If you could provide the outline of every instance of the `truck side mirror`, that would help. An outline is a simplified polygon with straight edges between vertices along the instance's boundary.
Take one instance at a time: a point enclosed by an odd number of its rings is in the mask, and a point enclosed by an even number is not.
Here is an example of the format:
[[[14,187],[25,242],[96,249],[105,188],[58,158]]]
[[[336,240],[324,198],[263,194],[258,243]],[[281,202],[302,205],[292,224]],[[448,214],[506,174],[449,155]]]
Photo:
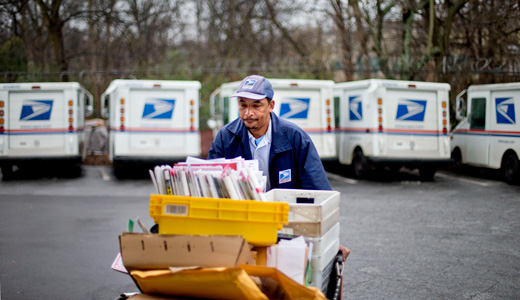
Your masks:
[[[211,129],[215,129],[217,127],[217,123],[216,120],[212,119],[208,119],[207,122],[208,127]]]
[[[211,118],[215,118],[222,114],[221,110],[220,93],[220,89],[218,88],[210,94],[210,116]]]
[[[93,96],[89,93],[86,91],[85,90],[84,96],[85,114],[86,117],[88,117],[92,116],[94,112],[93,103]]]
[[[456,112],[455,110],[456,115],[456,119],[460,121],[466,117],[466,102],[464,98],[461,97],[468,91],[466,89],[462,91],[456,96]]]
[[[102,102],[103,100],[103,103],[101,111],[101,116],[106,119],[110,118],[109,117],[109,96],[105,96],[107,97],[103,97]]]

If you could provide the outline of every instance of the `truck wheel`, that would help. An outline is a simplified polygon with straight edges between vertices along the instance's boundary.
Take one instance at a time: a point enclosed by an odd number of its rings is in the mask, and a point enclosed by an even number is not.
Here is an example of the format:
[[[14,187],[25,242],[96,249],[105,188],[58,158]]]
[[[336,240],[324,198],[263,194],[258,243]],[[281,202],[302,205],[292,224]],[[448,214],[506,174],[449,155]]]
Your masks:
[[[462,156],[460,150],[457,148],[452,152],[451,157],[452,158],[454,163],[453,165],[456,172],[461,172],[463,168],[462,163]]]
[[[520,184],[520,166],[519,161],[517,157],[514,153],[509,153],[504,156],[504,157],[502,161],[502,169],[504,176],[505,180],[508,184],[512,184],[515,185]]]
[[[7,164],[5,165],[1,165],[0,167],[2,170],[2,181],[7,181],[13,179],[13,165]]]
[[[423,168],[419,168],[419,175],[422,181],[429,181],[433,180],[434,176],[436,172],[436,169],[431,167],[421,167]]]
[[[13,166],[10,164],[3,164],[5,165],[1,165],[0,167],[2,171],[2,180],[5,181],[11,180],[13,177]]]
[[[113,168],[114,176],[119,179],[125,178],[126,177],[125,170],[126,172],[124,164],[119,162],[114,162],[113,164]]]
[[[368,167],[367,160],[362,151],[357,149],[354,153],[353,162],[353,169],[355,177],[359,178],[361,179],[366,177],[368,172]]]
[[[76,178],[81,177],[82,171],[81,166],[78,162],[78,164],[74,164],[70,166],[69,167],[67,171],[67,175],[71,177],[69,178]]]

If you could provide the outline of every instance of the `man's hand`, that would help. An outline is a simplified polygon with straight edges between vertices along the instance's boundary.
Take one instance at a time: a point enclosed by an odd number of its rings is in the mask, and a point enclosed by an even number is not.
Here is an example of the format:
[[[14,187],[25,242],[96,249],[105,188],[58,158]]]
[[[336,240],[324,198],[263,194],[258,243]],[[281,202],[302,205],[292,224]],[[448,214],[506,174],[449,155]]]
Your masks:
[[[342,254],[343,262],[345,262],[350,253],[350,250],[347,248],[341,245],[339,246],[339,250],[340,250]]]

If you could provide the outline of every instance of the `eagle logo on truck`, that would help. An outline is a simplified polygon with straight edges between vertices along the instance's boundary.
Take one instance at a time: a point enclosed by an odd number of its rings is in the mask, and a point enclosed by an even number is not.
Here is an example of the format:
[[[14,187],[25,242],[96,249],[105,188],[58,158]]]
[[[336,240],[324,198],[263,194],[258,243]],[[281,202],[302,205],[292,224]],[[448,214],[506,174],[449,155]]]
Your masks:
[[[362,98],[359,96],[350,96],[349,99],[350,120],[362,120],[363,116],[362,111],[362,107],[361,102]]]
[[[420,121],[420,122],[424,121],[427,100],[419,100],[399,99],[397,109],[396,120],[403,121]]]
[[[285,98],[281,101],[280,112],[280,117],[286,119],[306,119],[308,116],[308,112],[309,108],[310,98]]]
[[[52,112],[53,100],[24,100],[21,111],[20,121],[43,121],[50,120],[51,112]]]
[[[496,115],[497,123],[500,124],[515,124],[516,122],[515,113],[514,100],[511,96],[507,98],[496,98]]]
[[[147,98],[145,103],[142,116],[143,119],[171,119],[173,114],[175,101],[176,100],[172,99]]]

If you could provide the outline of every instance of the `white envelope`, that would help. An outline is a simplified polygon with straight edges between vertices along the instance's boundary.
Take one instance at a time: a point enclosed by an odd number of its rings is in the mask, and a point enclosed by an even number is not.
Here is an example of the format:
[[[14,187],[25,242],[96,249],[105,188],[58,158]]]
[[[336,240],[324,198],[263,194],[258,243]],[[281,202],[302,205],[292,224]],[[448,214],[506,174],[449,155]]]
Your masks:
[[[300,284],[304,284],[304,280],[307,258],[307,245],[303,237],[299,237],[291,240],[281,240],[278,245],[269,247],[267,251],[266,265],[269,267],[274,267]]]

